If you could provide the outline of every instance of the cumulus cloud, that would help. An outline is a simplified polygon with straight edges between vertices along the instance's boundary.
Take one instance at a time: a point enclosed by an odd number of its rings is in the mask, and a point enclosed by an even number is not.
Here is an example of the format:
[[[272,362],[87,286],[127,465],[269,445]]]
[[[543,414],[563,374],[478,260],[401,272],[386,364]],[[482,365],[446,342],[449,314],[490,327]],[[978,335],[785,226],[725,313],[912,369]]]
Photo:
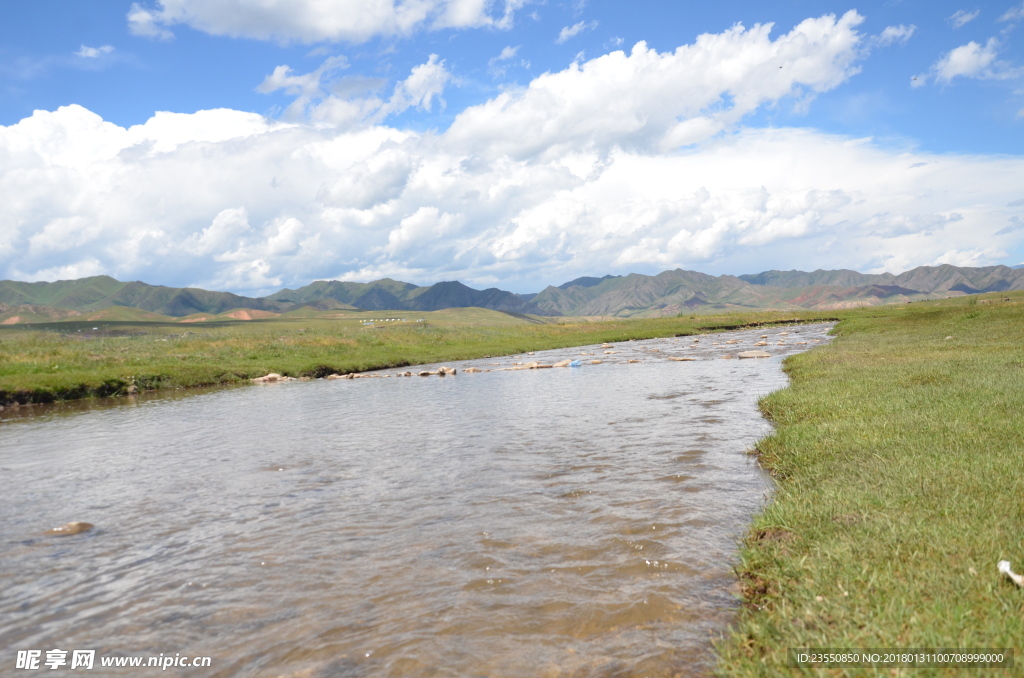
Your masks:
[[[324,97],[322,82],[325,78],[330,78],[348,67],[348,60],[343,56],[332,56],[327,59],[315,70],[309,73],[297,75],[289,65],[280,65],[257,86],[257,91],[268,95],[282,89],[286,94],[296,97],[285,113],[286,118],[295,119],[305,117],[312,102],[320,100]]]
[[[377,36],[406,36],[421,28],[464,28],[487,27],[507,29],[512,26],[515,12],[528,0],[505,0],[501,3],[483,0],[263,0],[259,3],[248,0],[157,0],[155,6],[147,7],[134,2],[128,15],[129,28],[133,34],[161,39],[174,37],[169,28],[177,25],[186,25],[209,34],[304,43],[327,41],[363,42]],[[497,13],[492,11],[494,5],[500,6]]]
[[[172,32],[160,25],[166,21],[159,12],[147,9],[137,3],[132,3],[127,16],[129,31],[134,35],[161,40],[172,40],[174,36]]]
[[[104,55],[112,53],[115,49],[112,45],[105,45],[98,47],[90,47],[83,44],[78,51],[74,53],[77,56],[82,58],[93,59],[98,58]]]
[[[973,20],[980,14],[980,10],[975,10],[971,12],[963,10],[957,10],[954,14],[949,17],[949,21],[954,28],[959,28]]]
[[[999,44],[995,38],[991,38],[984,46],[972,41],[965,45],[955,48],[941,58],[934,66],[935,78],[941,82],[949,82],[956,77],[991,77],[991,67],[996,58]]]
[[[408,77],[397,84],[391,98],[381,109],[380,115],[385,116],[401,112],[409,108],[416,107],[426,111],[431,111],[435,99],[443,110],[445,103],[441,96],[446,86],[451,80],[451,73],[446,69],[444,60],[439,59],[438,55],[431,54],[426,63],[414,67]]]
[[[996,262],[1003,252],[977,247],[1020,212],[1007,204],[1019,200],[1024,160],[1006,157],[935,155],[801,129],[743,129],[741,117],[759,108],[835,87],[853,74],[864,49],[856,15],[812,19],[772,40],[766,27],[736,27],[664,54],[639,43],[630,53],[616,52],[539,77],[525,87],[461,112],[448,130],[420,133],[386,125],[381,111],[438,104],[447,72],[437,56],[420,65],[388,97],[378,96],[359,125],[335,124],[317,114],[330,104],[364,105],[328,93],[324,69],[316,78],[276,69],[261,87],[309,99],[304,120],[278,121],[230,110],[158,114],[144,124],[124,129],[77,105],[41,112],[0,130],[0,278],[41,279],[103,273],[123,278],[259,293],[320,278],[369,279],[390,276],[424,284],[448,278],[527,291],[589,273],[654,272],[676,266],[708,270],[753,271],[772,266],[900,270],[938,260]],[[1014,230],[1000,236],[1006,248],[1019,246],[1024,233]]]
[[[426,62],[413,68],[407,78],[396,83],[389,99],[385,100],[373,93],[383,87],[383,81],[361,82],[353,87],[352,83],[338,82],[337,75],[349,66],[344,56],[329,57],[313,72],[298,75],[287,65],[278,66],[257,88],[259,92],[268,94],[281,90],[295,98],[282,115],[286,120],[297,121],[311,120],[343,127],[379,122],[388,117],[412,108],[431,111],[436,100],[441,109],[446,105],[442,96],[444,89],[452,81],[452,75],[437,54],[431,54]],[[369,96],[356,97],[348,95],[368,90]]]
[[[930,265],[937,266],[946,264],[963,267],[972,267],[983,266],[994,259],[1006,255],[995,248],[974,248],[969,250],[950,250],[933,260]]]
[[[857,62],[861,55],[861,36],[856,30],[863,17],[852,11],[837,19],[834,15],[805,20],[788,33],[771,40],[772,25],[735,26],[722,33],[700,35],[694,44],[683,46],[671,53],[660,53],[640,41],[629,54],[618,50],[559,72],[540,75],[523,91],[510,91],[458,115],[447,136],[467,148],[485,148],[519,157],[536,154],[555,154],[587,148],[605,150],[615,145],[652,150],[664,150],[697,143],[726,129],[757,108],[789,98],[806,102],[816,94],[836,87],[858,71]]]
[[[1007,62],[998,60],[998,55],[1001,45],[998,39],[993,36],[983,45],[973,41],[949,51],[933,64],[929,72],[914,77],[913,86],[921,86],[931,78],[937,83],[948,84],[958,77],[991,80],[1003,80],[1019,77],[1023,71]]]

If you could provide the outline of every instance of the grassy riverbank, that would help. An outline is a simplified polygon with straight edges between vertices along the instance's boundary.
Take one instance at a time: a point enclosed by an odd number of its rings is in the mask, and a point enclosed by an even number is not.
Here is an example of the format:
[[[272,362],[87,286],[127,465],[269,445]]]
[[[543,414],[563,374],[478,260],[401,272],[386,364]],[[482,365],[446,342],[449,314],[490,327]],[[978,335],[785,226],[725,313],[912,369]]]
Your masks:
[[[851,314],[837,327],[834,344],[787,359],[791,386],[762,400],[762,408],[778,429],[758,445],[762,462],[776,474],[779,487],[773,501],[754,523],[741,556],[740,573],[746,601],[733,635],[719,646],[721,674],[741,676],[787,676],[787,648],[1019,648],[1024,648],[1024,592],[997,573],[997,561],[1008,558],[1018,571],[1024,570],[1024,296],[1011,292],[1012,301],[987,303],[976,297]],[[914,675],[954,675],[957,669],[915,669]],[[871,669],[833,669],[828,675],[871,675]]]
[[[358,314],[347,313],[345,319],[280,319],[192,324],[131,322],[54,323],[44,326],[11,326],[0,329],[0,405],[125,394],[132,385],[141,390],[173,389],[235,383],[272,372],[294,377],[317,377],[416,364],[467,359],[605,342],[688,334],[755,323],[769,323],[799,318],[811,321],[836,315],[831,312],[763,312],[681,318],[584,322],[561,322],[470,308],[419,314],[382,311]],[[363,316],[378,318],[397,317],[424,318],[425,322],[361,324]]]

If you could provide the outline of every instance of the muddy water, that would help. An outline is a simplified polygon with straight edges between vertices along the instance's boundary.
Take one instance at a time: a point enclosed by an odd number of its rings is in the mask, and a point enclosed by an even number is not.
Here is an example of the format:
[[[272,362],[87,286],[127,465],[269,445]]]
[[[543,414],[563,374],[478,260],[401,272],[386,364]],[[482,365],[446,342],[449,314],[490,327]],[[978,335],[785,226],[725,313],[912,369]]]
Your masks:
[[[735,605],[730,574],[737,539],[770,488],[747,449],[769,429],[754,408],[757,397],[784,386],[780,357],[826,341],[824,325],[709,336],[619,343],[613,348],[588,347],[461,363],[493,370],[516,362],[602,359],[602,365],[422,378],[297,382],[148,400],[132,406],[38,413],[0,421],[0,550],[0,665],[13,671],[16,649],[96,649],[98,655],[209,655],[210,670],[167,670],[168,675],[265,676],[664,676],[705,674],[713,664],[709,640],[727,625]],[[47,537],[41,532],[73,519],[92,522],[96,529],[77,536]],[[721,360],[758,342],[766,332],[774,359]],[[101,669],[90,675],[126,675],[131,669]],[[693,356],[694,362],[670,362],[668,356]]]

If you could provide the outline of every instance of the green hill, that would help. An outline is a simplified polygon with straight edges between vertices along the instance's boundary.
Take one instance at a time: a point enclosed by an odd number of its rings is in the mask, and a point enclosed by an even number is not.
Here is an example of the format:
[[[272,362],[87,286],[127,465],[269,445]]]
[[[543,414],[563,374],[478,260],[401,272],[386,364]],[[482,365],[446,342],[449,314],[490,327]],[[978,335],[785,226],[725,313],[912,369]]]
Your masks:
[[[850,270],[772,271],[740,276],[714,276],[678,268],[652,276],[636,274],[621,276],[581,277],[558,286],[550,286],[536,294],[515,294],[495,288],[476,290],[454,280],[424,286],[388,279],[369,282],[318,281],[297,289],[284,289],[265,297],[254,298],[224,292],[150,285],[139,281],[123,282],[107,276],[52,282],[0,282],[0,323],[52,322],[109,309],[124,309],[108,317],[141,318],[140,312],[175,318],[222,315],[244,309],[275,314],[316,313],[347,310],[432,312],[452,308],[478,308],[524,316],[647,317],[751,309],[835,309],[936,298],[955,295],[1024,289],[1024,269],[1001,266],[971,268],[944,265],[918,268],[899,274],[865,274]],[[241,314],[255,319],[258,314]]]
[[[559,313],[550,313],[515,294],[494,288],[481,291],[473,289],[457,281],[442,282],[426,287],[420,287],[412,284],[385,278],[374,282],[364,283],[333,281],[318,281],[296,290],[284,289],[265,298],[269,301],[302,305],[329,299],[358,308],[368,310],[403,310],[432,311],[448,308],[477,307],[500,311],[539,315],[559,315]]]

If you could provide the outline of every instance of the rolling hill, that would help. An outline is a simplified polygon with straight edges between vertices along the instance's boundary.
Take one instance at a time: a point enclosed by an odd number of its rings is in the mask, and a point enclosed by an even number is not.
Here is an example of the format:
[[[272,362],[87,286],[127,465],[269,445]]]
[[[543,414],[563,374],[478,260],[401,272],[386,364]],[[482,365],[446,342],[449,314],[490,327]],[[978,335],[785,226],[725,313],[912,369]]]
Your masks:
[[[331,311],[378,310],[431,312],[452,308],[479,308],[522,316],[647,317],[739,309],[835,309],[970,294],[1024,289],[1024,269],[1001,266],[972,268],[946,265],[916,268],[900,274],[865,274],[850,270],[783,271],[773,270],[751,275],[712,275],[679,269],[650,276],[638,274],[580,278],[530,294],[515,294],[495,288],[476,290],[454,280],[424,286],[388,279],[365,283],[320,280],[298,289],[284,289],[265,297],[256,298],[194,288],[173,288],[138,282],[122,282],[107,276],[52,282],[0,281],[0,324],[13,324],[110,318],[155,319],[246,319]]]
[[[848,270],[803,272],[799,271],[768,271],[754,275],[732,276],[714,276],[678,269],[651,276],[632,274],[625,276],[580,279],[557,287],[551,286],[529,299],[548,312],[573,316],[578,315],[652,316],[715,310],[762,308],[822,310],[936,298],[952,295],[1024,289],[1024,270],[1004,266],[972,268],[943,265],[936,267],[919,267],[901,274],[864,274]]]

